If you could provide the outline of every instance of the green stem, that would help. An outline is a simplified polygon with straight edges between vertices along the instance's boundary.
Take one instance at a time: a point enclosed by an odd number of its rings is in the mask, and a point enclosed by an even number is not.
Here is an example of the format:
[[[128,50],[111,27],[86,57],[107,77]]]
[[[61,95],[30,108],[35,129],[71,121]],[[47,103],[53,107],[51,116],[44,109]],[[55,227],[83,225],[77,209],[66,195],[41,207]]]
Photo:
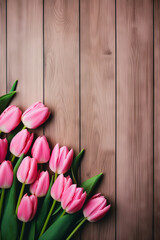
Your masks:
[[[71,239],[71,238],[81,226],[82,224],[83,226],[83,223],[88,219],[84,218],[82,220],[77,226],[66,239],[67,240]]]
[[[10,158],[12,163],[13,163],[16,157],[15,155],[11,154],[11,157]]]
[[[0,136],[2,132],[3,131],[0,131]]]
[[[5,192],[5,189],[3,188],[1,193],[0,204],[0,218],[1,220],[2,212],[3,204]]]
[[[60,217],[63,217],[65,215],[66,211],[64,210],[61,215]]]
[[[19,205],[21,201],[23,194],[25,186],[25,183],[23,183],[21,189],[18,200],[16,208],[16,213],[17,215]]]
[[[25,227],[25,222],[23,222],[21,230],[20,239],[21,240],[23,240],[23,238]]]
[[[56,172],[55,174],[54,181],[54,183],[57,178],[58,174],[58,173]]]
[[[25,125],[24,125],[22,129],[23,130],[27,128]]]
[[[48,223],[53,212],[54,206],[55,208],[56,200],[54,200],[49,212],[45,222],[42,229],[39,237],[44,233]]]

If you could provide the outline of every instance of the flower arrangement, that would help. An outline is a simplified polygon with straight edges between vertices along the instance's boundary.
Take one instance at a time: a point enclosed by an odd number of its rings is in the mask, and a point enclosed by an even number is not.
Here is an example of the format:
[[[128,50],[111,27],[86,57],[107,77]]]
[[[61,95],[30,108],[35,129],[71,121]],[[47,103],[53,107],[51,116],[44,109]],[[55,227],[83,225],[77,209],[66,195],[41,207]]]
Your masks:
[[[32,240],[38,239],[43,240],[49,240],[54,239],[56,240],[71,239],[74,234],[82,225],[86,221],[93,222],[102,218],[110,210],[111,204],[107,205],[107,200],[100,193],[92,195],[94,190],[102,175],[101,173],[91,178],[80,184],[77,178],[78,168],[84,152],[83,149],[74,159],[74,153],[73,149],[69,149],[65,146],[60,147],[59,144],[54,145],[52,152],[45,136],[38,137],[33,144],[34,134],[29,131],[29,129],[35,129],[44,123],[49,118],[50,113],[47,107],[43,103],[38,102],[30,106],[24,113],[16,106],[12,105],[8,106],[16,91],[17,80],[13,85],[11,91],[7,94],[0,97],[0,132],[1,136],[0,141],[0,186],[1,190],[0,195],[0,239],[5,240],[27,239]],[[50,170],[50,175],[46,168],[47,163]]]

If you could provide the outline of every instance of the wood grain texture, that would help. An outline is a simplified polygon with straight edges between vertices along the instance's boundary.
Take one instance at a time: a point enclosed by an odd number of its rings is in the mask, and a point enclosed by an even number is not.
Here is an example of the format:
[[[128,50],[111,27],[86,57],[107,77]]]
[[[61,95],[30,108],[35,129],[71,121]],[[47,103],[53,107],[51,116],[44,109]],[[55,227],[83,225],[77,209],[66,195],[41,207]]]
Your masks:
[[[43,1],[41,0],[28,1],[26,0],[20,1],[22,0],[8,0],[7,3],[7,80],[7,88],[10,89],[11,85],[17,79],[19,80],[18,87],[18,93],[16,97],[13,102],[14,104],[18,104],[21,108],[23,110],[31,104],[37,101],[43,101]]]
[[[155,240],[159,240],[160,238],[160,2],[159,0],[155,0],[154,3],[154,78],[154,88],[155,86],[154,93],[154,107],[155,105],[154,112],[154,163],[154,238]]]
[[[50,122],[45,130],[47,137],[49,137],[53,144],[59,142],[61,146],[66,144],[69,147],[73,147],[76,152],[78,151],[79,143],[79,26],[78,22],[79,16],[78,0],[55,1],[49,0],[44,1],[44,40],[44,55],[45,67],[44,71],[45,77],[45,87],[44,85],[45,96],[44,94],[45,102],[49,107],[53,114],[53,121]]]
[[[6,0],[0,0],[0,93],[1,95],[6,93]]]
[[[153,208],[153,8],[152,1],[132,1],[128,4],[128,0],[118,0],[117,3],[117,239],[122,240],[152,240]]]
[[[115,3],[111,0],[103,1],[91,0],[87,1],[83,0],[80,3],[80,43],[81,47],[80,51],[81,57],[81,146],[86,149],[85,157],[82,163],[81,175],[82,181],[99,173],[104,171],[104,177],[101,186],[97,189],[108,198],[112,205],[112,209],[110,213],[102,222],[89,224],[82,230],[81,239],[90,239],[94,240],[101,239],[115,239]]]

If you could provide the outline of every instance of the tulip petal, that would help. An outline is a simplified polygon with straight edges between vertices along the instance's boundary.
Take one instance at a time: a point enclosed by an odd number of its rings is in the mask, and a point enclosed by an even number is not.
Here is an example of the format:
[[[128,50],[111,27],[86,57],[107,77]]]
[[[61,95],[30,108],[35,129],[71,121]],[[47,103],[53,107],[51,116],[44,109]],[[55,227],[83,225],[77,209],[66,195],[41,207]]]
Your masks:
[[[17,216],[19,220],[20,220],[24,222],[28,222],[30,219],[32,215],[32,209],[33,211],[31,199],[26,195],[28,194],[25,194],[22,199],[18,208]]]
[[[30,219],[31,221],[33,219],[36,213],[37,209],[38,201],[36,196],[35,195],[31,195],[30,198],[32,205],[32,213]]]
[[[100,196],[101,197],[92,198],[88,201],[84,208],[83,212],[85,217],[87,217],[93,213],[95,211],[96,211],[97,208],[103,204],[107,205],[106,204],[106,200],[105,198]]]
[[[72,200],[67,206],[66,208],[66,212],[70,213],[74,213],[80,210],[82,207],[85,201],[86,197],[86,192],[82,194],[80,199],[76,199],[78,198]]]
[[[54,200],[59,201],[60,201],[62,194],[64,190],[64,183],[65,179],[62,173],[61,176],[60,174],[54,183],[51,189],[51,195]]]
[[[30,134],[26,140],[26,144],[22,152],[21,151],[21,155],[22,153],[26,154],[28,151],[32,143],[34,136],[34,135],[32,132],[31,135]]]
[[[24,158],[21,163],[18,169],[17,174],[17,179],[22,183],[24,183],[26,181],[28,174],[28,170],[30,167],[30,156],[29,158],[28,156]]]
[[[71,202],[74,196],[76,189],[76,184],[73,184],[63,193],[62,198],[61,204],[63,209],[66,209],[67,205]]]
[[[74,153],[72,148],[67,155],[64,161],[62,162],[61,163],[60,169],[61,173],[65,173],[70,169],[73,159],[73,157]]]
[[[57,171],[57,164],[59,157],[59,144],[56,144],[52,152],[51,157],[49,162],[49,166],[52,171],[55,172]]]
[[[11,187],[13,180],[13,170],[12,165],[10,161],[3,161],[1,165],[0,166],[0,188],[4,188],[6,189]]]
[[[39,178],[35,194],[37,197],[42,197],[46,195],[48,191],[49,185],[49,175],[48,171],[44,172],[41,172]]]
[[[25,182],[27,183],[25,184],[31,184],[32,183],[36,180],[37,174],[37,163],[36,159],[32,158],[29,158],[30,164],[28,171],[27,177]]]
[[[32,152],[31,152],[33,157],[36,158],[37,162],[40,163],[45,163],[49,161],[50,155],[50,150],[49,145],[45,136],[41,137],[38,137],[35,142],[32,148]]]
[[[0,139],[0,163],[2,163],[5,159],[7,154],[8,144],[6,137],[5,139]]]
[[[109,210],[111,206],[112,205],[109,205],[107,206],[101,210],[98,211],[93,214],[90,214],[92,215],[88,217],[87,220],[91,222],[97,221],[104,217],[105,215]]]

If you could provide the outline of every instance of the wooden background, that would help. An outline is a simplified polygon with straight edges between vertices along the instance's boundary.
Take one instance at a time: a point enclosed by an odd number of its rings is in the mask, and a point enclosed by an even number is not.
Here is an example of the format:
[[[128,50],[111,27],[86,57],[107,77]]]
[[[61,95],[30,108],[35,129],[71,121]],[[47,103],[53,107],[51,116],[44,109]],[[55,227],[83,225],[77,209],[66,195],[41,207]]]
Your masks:
[[[35,101],[40,100],[47,104],[53,113],[53,118],[44,129],[39,129],[40,135],[44,132],[53,145],[58,142],[75,148],[76,153],[83,148],[87,149],[81,168],[81,178],[82,180],[104,171],[104,178],[99,190],[108,198],[112,205],[112,210],[104,220],[94,224],[87,224],[74,239],[97,240],[147,240],[160,240],[160,0],[153,0],[62,0],[0,0],[0,94],[4,93],[9,90],[13,82],[18,78],[19,82],[17,96],[13,102],[19,105],[23,110]]]

